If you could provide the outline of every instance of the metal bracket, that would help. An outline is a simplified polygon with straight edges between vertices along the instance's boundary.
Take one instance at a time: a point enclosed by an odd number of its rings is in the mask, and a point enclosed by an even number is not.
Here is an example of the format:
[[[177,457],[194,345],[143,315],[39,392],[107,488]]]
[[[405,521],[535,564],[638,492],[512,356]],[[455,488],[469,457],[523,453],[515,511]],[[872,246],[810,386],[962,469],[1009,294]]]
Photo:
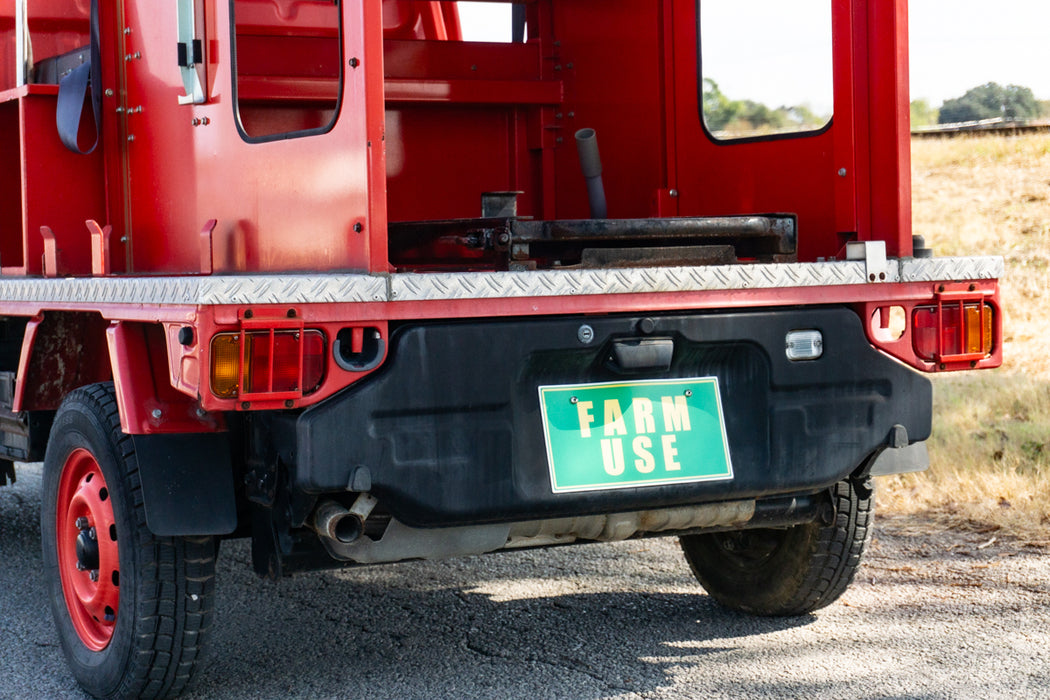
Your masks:
[[[112,226],[108,225],[103,228],[95,220],[86,220],[86,224],[91,237],[91,263],[93,276],[101,276],[110,275],[112,271],[110,248],[110,237],[112,233]]]
[[[16,66],[15,85],[19,87],[26,85],[33,60],[28,27],[27,0],[15,0],[15,42]]]
[[[203,80],[197,66],[203,66],[203,44],[196,36],[196,5],[198,0],[178,0],[177,7],[178,47],[178,61],[185,93],[177,98],[180,105],[203,104],[206,100],[204,93]]]
[[[872,283],[895,281],[896,275],[892,275],[886,254],[886,246],[884,241],[847,242],[846,251],[847,260],[855,261],[864,260],[868,281]]]

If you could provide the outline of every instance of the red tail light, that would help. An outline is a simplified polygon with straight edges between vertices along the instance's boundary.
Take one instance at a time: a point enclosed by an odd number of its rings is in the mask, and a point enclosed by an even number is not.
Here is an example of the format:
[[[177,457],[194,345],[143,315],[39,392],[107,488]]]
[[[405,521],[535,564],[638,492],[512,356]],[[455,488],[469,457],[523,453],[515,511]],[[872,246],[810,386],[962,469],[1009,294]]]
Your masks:
[[[916,307],[913,312],[913,341],[916,354],[924,360],[942,363],[980,360],[990,355],[993,349],[994,309],[991,305],[983,302],[946,300],[935,305]]]
[[[319,330],[288,330],[266,329],[220,334],[212,340],[212,391],[221,398],[260,399],[293,399],[317,390],[323,381],[325,365],[325,337]]]

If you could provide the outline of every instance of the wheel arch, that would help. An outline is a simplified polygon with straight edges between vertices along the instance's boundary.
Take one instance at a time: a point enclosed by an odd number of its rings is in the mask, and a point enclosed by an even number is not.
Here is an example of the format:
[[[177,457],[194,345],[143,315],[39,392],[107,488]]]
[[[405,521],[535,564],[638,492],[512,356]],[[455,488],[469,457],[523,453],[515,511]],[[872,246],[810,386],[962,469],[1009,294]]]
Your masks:
[[[148,526],[158,536],[218,535],[231,533],[236,528],[236,498],[233,479],[234,463],[230,436],[221,415],[202,412],[197,401],[172,387],[166,327],[159,323],[111,321],[96,312],[48,311],[25,320],[12,410],[38,412],[57,410],[65,397],[80,387],[112,381],[122,431],[132,437],[138,457]]]

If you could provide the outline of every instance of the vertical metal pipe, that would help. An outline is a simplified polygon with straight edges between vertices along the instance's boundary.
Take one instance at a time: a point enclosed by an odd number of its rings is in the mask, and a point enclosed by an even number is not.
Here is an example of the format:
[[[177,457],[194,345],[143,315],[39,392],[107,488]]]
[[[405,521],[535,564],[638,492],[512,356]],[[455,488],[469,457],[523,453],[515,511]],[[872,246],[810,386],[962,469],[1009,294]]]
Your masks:
[[[607,207],[604,188],[602,180],[602,168],[595,131],[592,127],[578,130],[575,135],[582,172],[586,180],[591,216],[595,219],[604,219],[607,215]]]

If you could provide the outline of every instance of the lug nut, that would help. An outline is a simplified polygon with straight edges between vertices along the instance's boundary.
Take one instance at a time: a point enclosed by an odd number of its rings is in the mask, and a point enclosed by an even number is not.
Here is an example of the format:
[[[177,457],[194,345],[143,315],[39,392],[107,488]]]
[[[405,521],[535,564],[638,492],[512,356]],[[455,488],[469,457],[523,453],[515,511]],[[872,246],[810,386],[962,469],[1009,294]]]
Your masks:
[[[78,571],[82,571],[87,570],[85,566],[82,562],[78,560],[76,564],[76,567]]]
[[[95,528],[91,527],[88,531],[88,537],[92,540],[97,540],[97,533]]]
[[[98,582],[99,578],[99,571],[96,569],[89,571],[89,576],[92,582]]]
[[[88,519],[84,516],[79,516],[75,522],[75,526],[80,530],[84,530],[88,528],[89,524]]]

